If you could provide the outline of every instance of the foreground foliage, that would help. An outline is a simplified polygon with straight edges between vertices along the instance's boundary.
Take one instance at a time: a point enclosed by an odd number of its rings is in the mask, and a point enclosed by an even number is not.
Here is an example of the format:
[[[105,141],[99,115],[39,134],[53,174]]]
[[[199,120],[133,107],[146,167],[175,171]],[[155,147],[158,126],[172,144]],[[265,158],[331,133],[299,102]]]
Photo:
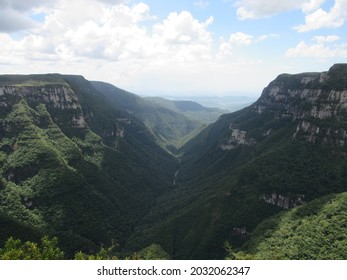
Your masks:
[[[58,238],[56,237],[51,238],[44,236],[39,243],[31,241],[22,242],[21,240],[11,237],[5,242],[4,248],[0,248],[0,260],[61,260],[66,258],[66,254],[58,247]],[[75,254],[74,259],[77,260],[117,260],[121,259],[136,260],[161,260],[170,259],[170,257],[158,244],[154,244],[138,252],[127,254],[121,254],[119,251],[119,245],[113,242],[108,248],[101,244],[100,250],[95,253],[84,253],[80,251]]]
[[[339,259],[343,260],[347,259],[347,192],[341,194],[325,196],[312,202],[275,216],[261,223],[254,231],[251,238],[242,248],[242,250],[237,252],[229,247],[228,258],[233,259],[296,259],[300,260],[307,259],[331,259],[335,260]]]
[[[29,241],[23,242],[21,240],[12,238],[12,237],[7,240],[3,249],[0,248],[0,259],[3,260],[59,260],[64,259],[64,253],[58,246],[58,239],[55,237],[50,239],[50,238],[46,236],[42,238],[42,239],[40,244],[33,242]]]

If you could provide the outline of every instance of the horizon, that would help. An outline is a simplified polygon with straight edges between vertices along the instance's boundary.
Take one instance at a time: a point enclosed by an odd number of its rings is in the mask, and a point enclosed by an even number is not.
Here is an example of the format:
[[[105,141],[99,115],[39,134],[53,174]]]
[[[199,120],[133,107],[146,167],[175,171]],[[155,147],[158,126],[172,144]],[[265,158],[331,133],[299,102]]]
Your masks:
[[[226,0],[214,1],[198,0],[186,1],[180,0],[163,4],[158,0],[146,0],[142,1],[130,0],[49,0],[45,1],[33,0],[27,1],[9,0],[0,2],[0,74],[11,74],[76,73],[90,80],[97,80],[107,82],[137,95],[154,96],[173,95],[177,98],[181,96],[233,96],[238,95],[259,96],[264,88],[281,73],[326,72],[333,64],[347,62],[347,39],[344,32],[347,15],[347,0],[300,0],[279,2],[275,0]]]

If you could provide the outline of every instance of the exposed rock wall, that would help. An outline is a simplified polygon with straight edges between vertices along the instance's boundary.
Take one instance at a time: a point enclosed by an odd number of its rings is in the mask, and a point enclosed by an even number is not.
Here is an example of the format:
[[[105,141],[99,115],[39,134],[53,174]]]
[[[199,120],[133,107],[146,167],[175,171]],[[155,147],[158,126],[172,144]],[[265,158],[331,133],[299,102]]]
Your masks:
[[[87,126],[83,116],[83,113],[77,97],[75,93],[67,86],[58,84],[58,85],[30,86],[4,86],[0,87],[0,97],[1,95],[0,107],[5,108],[12,105],[10,99],[15,101],[22,98],[25,99],[28,104],[32,104],[36,105],[42,103],[46,106],[48,110],[69,110],[71,113],[70,123],[77,128],[84,128]]]
[[[306,73],[293,75],[285,74],[280,75],[264,89],[262,95],[253,107],[253,111],[257,114],[262,114],[267,113],[274,114],[275,118],[280,121],[286,121],[297,122],[296,130],[293,134],[293,138],[302,138],[309,142],[336,145],[342,147],[346,145],[347,135],[347,120],[346,116],[347,112],[347,64],[337,64],[330,68],[329,72],[317,73]]]
[[[304,195],[300,195],[295,197],[291,197],[282,195],[275,193],[271,193],[273,194],[263,194],[260,198],[266,202],[267,203],[278,206],[279,207],[285,209],[289,209],[306,203],[304,200],[305,196]]]
[[[230,132],[228,137],[225,140],[220,146],[221,150],[231,150],[238,146],[239,145],[244,145],[251,146],[256,144],[256,141],[252,138],[247,137],[247,131],[245,131],[235,128],[233,128],[233,124],[230,124],[229,129]]]
[[[307,141],[313,143],[320,143],[343,147],[345,146],[347,139],[347,129],[344,128],[324,127],[316,125],[308,121],[303,120],[298,124],[295,132],[292,137],[296,138],[299,134]]]
[[[322,119],[330,118],[334,116],[338,116],[340,112],[346,112],[347,108],[347,64],[337,64],[330,68],[329,72],[317,73],[306,73],[293,75],[285,74],[280,75],[265,88],[260,99],[254,105],[253,111],[261,114],[266,111],[275,113],[278,118],[284,118],[301,119],[311,117]]]
[[[54,108],[65,109],[80,109],[79,103],[77,98],[71,89],[63,85],[47,85],[43,86],[6,86],[0,87],[0,95],[6,96],[10,96],[22,97],[29,101],[35,102],[39,102],[44,103]]]

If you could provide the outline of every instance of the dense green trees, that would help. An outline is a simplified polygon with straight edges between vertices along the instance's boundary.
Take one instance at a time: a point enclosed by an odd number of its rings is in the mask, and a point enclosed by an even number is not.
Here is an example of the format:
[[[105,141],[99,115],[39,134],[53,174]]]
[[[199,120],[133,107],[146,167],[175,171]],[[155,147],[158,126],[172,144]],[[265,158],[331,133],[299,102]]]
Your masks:
[[[40,243],[29,241],[24,242],[18,239],[11,237],[5,242],[4,248],[0,248],[0,260],[61,260],[66,258],[66,254],[58,247],[58,237],[49,238],[48,236],[44,236]],[[74,257],[75,260],[116,260],[120,259],[139,260],[161,260],[170,259],[170,257],[158,244],[153,244],[146,248],[138,252],[125,254],[119,252],[119,245],[113,242],[109,247],[101,246],[98,252],[86,254],[81,251],[77,252]]]
[[[234,250],[228,247],[228,258],[247,259],[332,259],[347,259],[347,192],[339,194],[329,195],[315,200],[305,205],[300,206],[283,213],[274,216],[261,223],[254,231],[250,240],[244,244],[240,250]]]
[[[7,240],[3,249],[0,248],[0,259],[3,260],[57,260],[64,259],[64,253],[58,246],[58,240],[56,237],[52,238],[46,236],[41,239],[41,244],[29,241],[23,242],[21,240],[12,238],[12,237]]]
[[[14,83],[15,77],[0,77],[1,94],[0,100],[0,245],[5,244],[1,252],[4,258],[20,258],[61,257],[60,251],[49,250],[52,254],[44,253],[49,246],[56,248],[55,239],[35,243],[42,235],[58,236],[65,258],[93,259],[132,258],[137,259],[168,258],[161,246],[175,259],[219,259],[225,257],[224,242],[229,240],[228,258],[290,259],[333,258],[346,258],[346,215],[347,163],[345,84],[346,65],[341,73],[336,67],[321,83],[320,74],[291,76],[283,75],[269,85],[255,104],[240,111],[220,117],[216,123],[210,125],[175,153],[181,156],[179,161],[158,145],[152,133],[182,135],[166,126],[179,123],[175,116],[151,115],[154,119],[160,119],[161,133],[158,128],[152,130],[135,113],[136,109],[127,107],[139,100],[135,95],[125,99],[121,105],[118,98],[128,94],[123,92],[111,102],[103,93],[82,77],[57,75],[48,77],[40,76],[21,77]],[[112,238],[119,242],[119,248],[111,243]],[[32,241],[23,243],[16,238]],[[179,167],[179,176],[174,175]],[[122,252],[139,252],[126,254]]]
[[[157,144],[142,122],[122,109],[107,102],[101,93],[82,77],[74,76],[52,75],[12,76],[0,76],[0,227],[0,245],[5,243],[9,236],[23,240],[37,240],[43,235],[57,236],[65,253],[67,258],[73,258],[75,252],[80,250],[88,252],[97,250],[102,243],[109,245],[114,237],[123,245],[135,226],[155,201],[156,196],[167,190],[167,186],[172,185],[172,178],[176,168],[176,160]],[[124,119],[132,120],[124,123]]]

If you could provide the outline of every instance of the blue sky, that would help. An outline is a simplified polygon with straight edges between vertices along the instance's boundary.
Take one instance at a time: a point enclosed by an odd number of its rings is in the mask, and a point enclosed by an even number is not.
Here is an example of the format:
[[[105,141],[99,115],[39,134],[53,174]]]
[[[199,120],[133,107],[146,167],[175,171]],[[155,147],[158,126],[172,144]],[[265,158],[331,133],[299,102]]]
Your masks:
[[[347,62],[347,0],[292,0],[288,1],[268,0],[177,0],[173,1],[153,0],[136,1],[126,0],[0,0],[0,73],[63,73],[80,74],[91,80],[102,80],[138,94],[153,95],[259,95],[264,87],[280,73],[294,73],[312,71],[326,71],[335,63]]]

